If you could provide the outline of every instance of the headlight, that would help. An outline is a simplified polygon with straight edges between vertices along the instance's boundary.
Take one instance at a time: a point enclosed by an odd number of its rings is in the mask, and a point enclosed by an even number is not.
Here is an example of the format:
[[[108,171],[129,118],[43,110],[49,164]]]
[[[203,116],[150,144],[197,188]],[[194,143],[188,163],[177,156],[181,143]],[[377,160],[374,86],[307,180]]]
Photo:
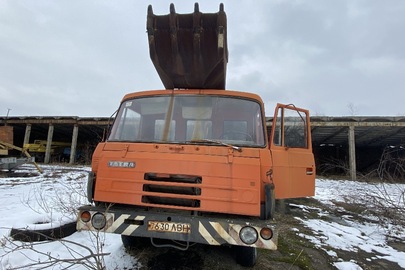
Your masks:
[[[106,220],[105,216],[101,213],[97,212],[99,213],[94,214],[92,218],[92,225],[95,229],[99,230],[103,229],[106,225]]]
[[[257,232],[253,227],[247,226],[241,229],[239,234],[240,238],[244,243],[249,245],[253,244],[257,241],[258,237],[258,233]]]

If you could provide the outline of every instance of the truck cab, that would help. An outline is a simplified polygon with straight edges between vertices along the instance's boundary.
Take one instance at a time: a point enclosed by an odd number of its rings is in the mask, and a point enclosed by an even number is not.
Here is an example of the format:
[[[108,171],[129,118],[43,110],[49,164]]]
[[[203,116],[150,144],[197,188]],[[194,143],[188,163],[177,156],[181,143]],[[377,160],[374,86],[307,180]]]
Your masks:
[[[260,204],[263,199],[261,191],[264,185],[270,181],[266,174],[270,167],[270,158],[266,133],[263,104],[257,95],[232,91],[216,90],[163,90],[127,95],[122,102],[107,142],[98,146],[93,159],[93,170],[96,175],[94,200],[98,202],[108,202],[151,207],[165,208],[198,212],[235,214],[253,216],[260,216]],[[129,166],[124,168],[123,162]]]

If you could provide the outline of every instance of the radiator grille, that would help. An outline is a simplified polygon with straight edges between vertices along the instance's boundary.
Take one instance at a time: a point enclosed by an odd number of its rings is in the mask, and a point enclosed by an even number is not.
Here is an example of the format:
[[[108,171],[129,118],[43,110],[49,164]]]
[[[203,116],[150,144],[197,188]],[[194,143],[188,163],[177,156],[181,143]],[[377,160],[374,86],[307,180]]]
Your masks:
[[[201,195],[202,176],[186,175],[172,175],[168,174],[146,173],[144,179],[150,183],[143,184],[143,191],[147,192],[147,195],[142,196],[142,202],[150,204],[163,205],[181,206],[195,208],[200,208],[200,201],[197,197]],[[166,198],[163,194],[175,194],[180,195],[179,198],[171,196]],[[185,198],[181,195],[195,196],[195,198]]]

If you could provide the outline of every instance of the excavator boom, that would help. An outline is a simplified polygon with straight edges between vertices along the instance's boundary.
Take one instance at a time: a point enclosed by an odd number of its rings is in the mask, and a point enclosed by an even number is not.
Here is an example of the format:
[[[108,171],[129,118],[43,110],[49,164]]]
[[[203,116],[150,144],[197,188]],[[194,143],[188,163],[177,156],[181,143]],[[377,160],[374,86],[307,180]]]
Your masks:
[[[152,61],[166,89],[225,89],[226,71],[226,67],[228,59],[226,16],[222,2],[217,13],[200,13],[198,3],[195,3],[194,12],[189,14],[177,14],[173,4],[170,5],[170,13],[166,15],[155,15],[150,4],[148,8],[147,21],[147,30],[149,43],[150,55]]]

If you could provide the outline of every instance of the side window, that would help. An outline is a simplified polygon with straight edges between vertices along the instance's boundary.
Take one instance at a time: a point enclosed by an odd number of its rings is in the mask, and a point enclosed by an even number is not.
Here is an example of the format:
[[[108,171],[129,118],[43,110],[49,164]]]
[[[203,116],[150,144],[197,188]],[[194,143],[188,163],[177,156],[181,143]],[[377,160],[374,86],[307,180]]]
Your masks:
[[[305,112],[287,108],[279,108],[277,112],[277,117],[275,123],[274,129],[273,144],[277,146],[283,146],[291,148],[308,148],[307,141],[307,116]]]
[[[283,145],[282,144],[282,125],[283,109],[281,108],[279,108],[277,114],[276,123],[274,127],[274,136],[273,141],[274,145],[279,146]]]
[[[306,114],[298,111],[289,109],[284,109],[284,135],[285,141],[284,145],[287,147],[298,148],[307,148],[306,120]]]

